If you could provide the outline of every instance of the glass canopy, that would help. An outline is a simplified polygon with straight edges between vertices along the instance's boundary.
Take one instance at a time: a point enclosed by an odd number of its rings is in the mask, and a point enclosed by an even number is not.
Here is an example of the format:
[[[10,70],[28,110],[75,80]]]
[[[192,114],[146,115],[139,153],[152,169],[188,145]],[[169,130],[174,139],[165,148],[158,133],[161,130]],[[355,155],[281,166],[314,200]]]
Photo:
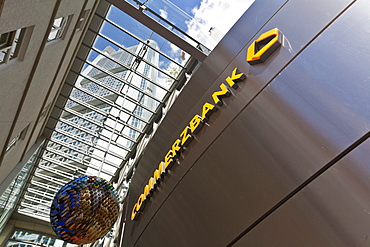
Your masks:
[[[56,192],[66,183],[72,179],[84,175],[98,176],[112,181],[121,169],[126,169],[129,164],[128,160],[138,152],[138,145],[153,132],[153,126],[160,121],[165,106],[174,94],[185,82],[191,71],[198,62],[178,47],[115,7],[103,1],[94,16],[60,94],[46,127],[45,134],[47,138],[43,145],[31,174],[31,178],[23,191],[18,207],[19,213],[48,221],[51,202]],[[207,52],[197,41],[187,36],[183,27],[176,25],[185,22],[177,17],[190,18],[168,1],[146,1],[145,8],[149,16],[159,22],[195,47]],[[127,1],[135,4],[144,5],[138,1]]]

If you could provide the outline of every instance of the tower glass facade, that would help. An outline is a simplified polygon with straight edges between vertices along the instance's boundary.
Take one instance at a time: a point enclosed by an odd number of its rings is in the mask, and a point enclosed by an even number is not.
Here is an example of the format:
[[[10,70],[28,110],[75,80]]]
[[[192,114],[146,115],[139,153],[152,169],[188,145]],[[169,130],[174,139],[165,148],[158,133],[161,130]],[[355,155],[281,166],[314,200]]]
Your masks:
[[[156,85],[160,85],[160,80],[165,81],[159,78],[155,68],[159,63],[158,45],[155,41],[150,40],[124,49],[117,49],[107,46],[100,55],[87,65],[78,78],[72,90],[53,133],[46,146],[40,161],[38,164],[31,182],[28,186],[18,209],[20,213],[47,220],[49,216],[49,204],[54,194],[64,183],[73,178],[84,175],[95,175],[110,180],[113,176],[146,127],[161,102],[158,98]]]
[[[4,31],[21,30],[19,39],[12,40],[20,46],[15,59],[8,59],[12,66],[5,63],[3,72],[16,67],[21,73],[8,84],[22,85],[14,81],[28,81],[30,88],[25,101],[18,106],[5,108],[21,114],[15,117],[14,130],[6,133],[5,149],[6,163],[9,167],[2,166],[3,175],[9,171],[10,175],[1,183],[0,207],[0,243],[16,246],[30,245],[41,246],[64,246],[64,244],[52,237],[52,230],[45,221],[49,221],[50,206],[56,192],[65,184],[74,178],[86,175],[99,176],[112,182],[119,191],[122,201],[125,197],[130,178],[125,175],[133,174],[139,157],[161,120],[198,63],[186,48],[178,48],[168,34],[163,36],[148,28],[118,7],[113,6],[105,1],[88,0],[82,5],[78,2],[72,4],[62,1],[54,6],[53,3],[42,4],[42,13],[30,15],[31,19],[21,15],[14,18],[24,21],[28,26],[17,26],[21,22],[8,20],[15,26]],[[127,0],[132,6],[146,9],[144,15],[148,16],[181,39],[199,53],[206,57],[199,48],[200,43],[191,38],[179,24],[184,25],[186,21],[176,21],[172,17],[186,16],[167,0],[158,3]],[[22,13],[28,7],[6,3],[4,10]],[[34,70],[27,78],[21,77],[28,74],[24,67]],[[168,19],[161,12],[160,4],[168,13]],[[23,124],[24,119],[35,121],[27,125]],[[56,30],[61,34],[54,37],[49,36]],[[35,222],[36,227],[26,224],[23,229],[23,223]],[[52,30],[46,23],[54,23]],[[8,238],[8,242],[1,242],[3,237]],[[12,89],[13,94],[18,96],[18,91]],[[26,162],[33,153],[32,160]],[[23,92],[20,86],[19,95]],[[38,146],[38,152],[34,153]]]
[[[76,55],[64,77],[57,98],[42,110],[41,117],[45,116],[53,104],[50,116],[43,126],[40,139],[45,139],[39,150],[12,183],[0,199],[1,213],[0,231],[15,210],[18,214],[12,218],[30,216],[39,220],[49,221],[50,206],[55,194],[64,184],[77,177],[85,175],[98,176],[106,179],[115,184],[123,200],[125,196],[130,177],[136,168],[137,160],[163,116],[178,95],[178,91],[187,81],[198,64],[197,60],[188,54],[181,57],[182,51],[172,43],[115,7],[102,0],[90,19],[91,25],[85,29]],[[164,28],[180,33],[178,28],[170,27],[164,22],[165,18],[160,17],[158,22],[163,23]],[[59,39],[48,46],[68,41]],[[200,44],[191,39],[192,45],[199,47]],[[189,38],[183,32],[181,37],[184,41]],[[155,7],[153,11],[146,12],[149,16],[155,13]],[[79,26],[76,32],[82,30]]]

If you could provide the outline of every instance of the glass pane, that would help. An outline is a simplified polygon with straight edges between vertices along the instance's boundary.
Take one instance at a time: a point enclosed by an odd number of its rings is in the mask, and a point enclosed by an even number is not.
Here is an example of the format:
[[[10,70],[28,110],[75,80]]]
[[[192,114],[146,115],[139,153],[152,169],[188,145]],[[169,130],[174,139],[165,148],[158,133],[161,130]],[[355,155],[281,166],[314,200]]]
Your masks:
[[[36,160],[39,153],[41,149],[42,144],[32,156],[22,169],[17,176],[8,187],[5,192],[1,195],[0,200],[0,232],[2,230],[14,209],[15,209],[15,205],[23,188],[24,184],[27,179],[30,170]]]
[[[128,157],[133,148],[148,135],[143,131],[153,126],[154,118],[164,105],[171,94],[176,95],[174,91],[178,76],[182,75],[185,79],[185,64],[191,57],[159,35],[136,21],[115,7],[111,7],[107,14],[107,18],[96,15],[95,18],[101,18],[103,23],[97,35],[91,28],[87,31],[88,35],[97,36],[92,46],[82,43],[83,49],[89,49],[89,56],[85,57],[77,57],[77,61],[83,61],[82,71],[71,71],[67,81],[65,93],[58,100],[59,104],[55,109],[60,115],[58,120],[50,137],[32,179],[20,204],[19,212],[47,221],[49,220],[49,213],[44,205],[50,205],[52,197],[59,188],[70,180],[82,175],[93,175],[102,177],[110,180],[116,172],[123,164],[127,164]],[[148,2],[152,7],[157,9],[161,15],[169,17],[173,23],[169,24],[164,22],[162,18],[154,17],[168,28],[179,34],[172,24],[179,22],[184,26],[184,21],[177,10],[176,14],[170,13],[173,9],[173,5],[161,8],[154,2]],[[57,29],[63,28],[63,22],[59,17],[54,24],[54,30],[50,33],[52,38],[58,38]]]
[[[40,246],[59,247],[63,247],[64,245],[64,241],[57,239],[53,237],[46,236],[36,233],[30,232],[23,230],[16,230],[12,236],[10,241],[7,242],[6,247],[16,247]],[[75,246],[77,245],[73,245],[69,244],[68,246]]]
[[[1,51],[0,54],[0,64],[4,63],[5,61],[5,57],[8,51],[9,50],[4,50],[6,51]]]
[[[10,41],[11,32],[9,33],[0,34],[0,49],[1,49],[10,45],[11,45],[9,41]]]
[[[58,32],[58,30],[56,29],[52,30],[51,30],[48,37],[48,40],[52,40],[56,39]]]
[[[63,17],[62,17],[55,19],[53,24],[53,28],[60,27],[61,27],[63,19]]]

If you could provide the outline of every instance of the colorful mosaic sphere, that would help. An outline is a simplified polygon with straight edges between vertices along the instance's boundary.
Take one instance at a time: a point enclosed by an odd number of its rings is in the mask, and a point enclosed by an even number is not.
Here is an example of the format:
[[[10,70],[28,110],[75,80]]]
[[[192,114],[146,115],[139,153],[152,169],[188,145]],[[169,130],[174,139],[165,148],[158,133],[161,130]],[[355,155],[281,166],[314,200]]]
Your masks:
[[[64,185],[55,196],[51,206],[50,219],[52,227],[58,237],[69,243],[81,245],[91,243],[101,238],[106,235],[116,221],[119,212],[118,195],[116,191],[113,187],[107,180],[93,176],[84,176],[75,179]]]

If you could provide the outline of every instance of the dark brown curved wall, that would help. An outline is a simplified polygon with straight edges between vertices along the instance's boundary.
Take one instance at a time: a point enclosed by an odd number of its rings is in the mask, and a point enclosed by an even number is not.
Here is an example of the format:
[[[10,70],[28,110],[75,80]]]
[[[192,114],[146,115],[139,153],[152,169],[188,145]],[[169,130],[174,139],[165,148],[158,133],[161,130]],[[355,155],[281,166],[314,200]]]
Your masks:
[[[181,93],[148,146],[133,177],[129,192],[123,246],[361,246],[366,246],[370,229],[370,133],[370,46],[366,44],[370,37],[370,31],[368,22],[370,5],[368,1],[320,0],[261,1],[257,0],[204,62]],[[212,102],[211,96],[235,67],[247,75],[247,79],[238,86],[211,117],[209,123],[204,127],[163,180],[136,221],[130,221],[131,211],[148,180],[181,132],[206,101]],[[264,63],[251,66],[245,61],[247,47],[263,33],[277,27],[284,35],[283,44]]]

